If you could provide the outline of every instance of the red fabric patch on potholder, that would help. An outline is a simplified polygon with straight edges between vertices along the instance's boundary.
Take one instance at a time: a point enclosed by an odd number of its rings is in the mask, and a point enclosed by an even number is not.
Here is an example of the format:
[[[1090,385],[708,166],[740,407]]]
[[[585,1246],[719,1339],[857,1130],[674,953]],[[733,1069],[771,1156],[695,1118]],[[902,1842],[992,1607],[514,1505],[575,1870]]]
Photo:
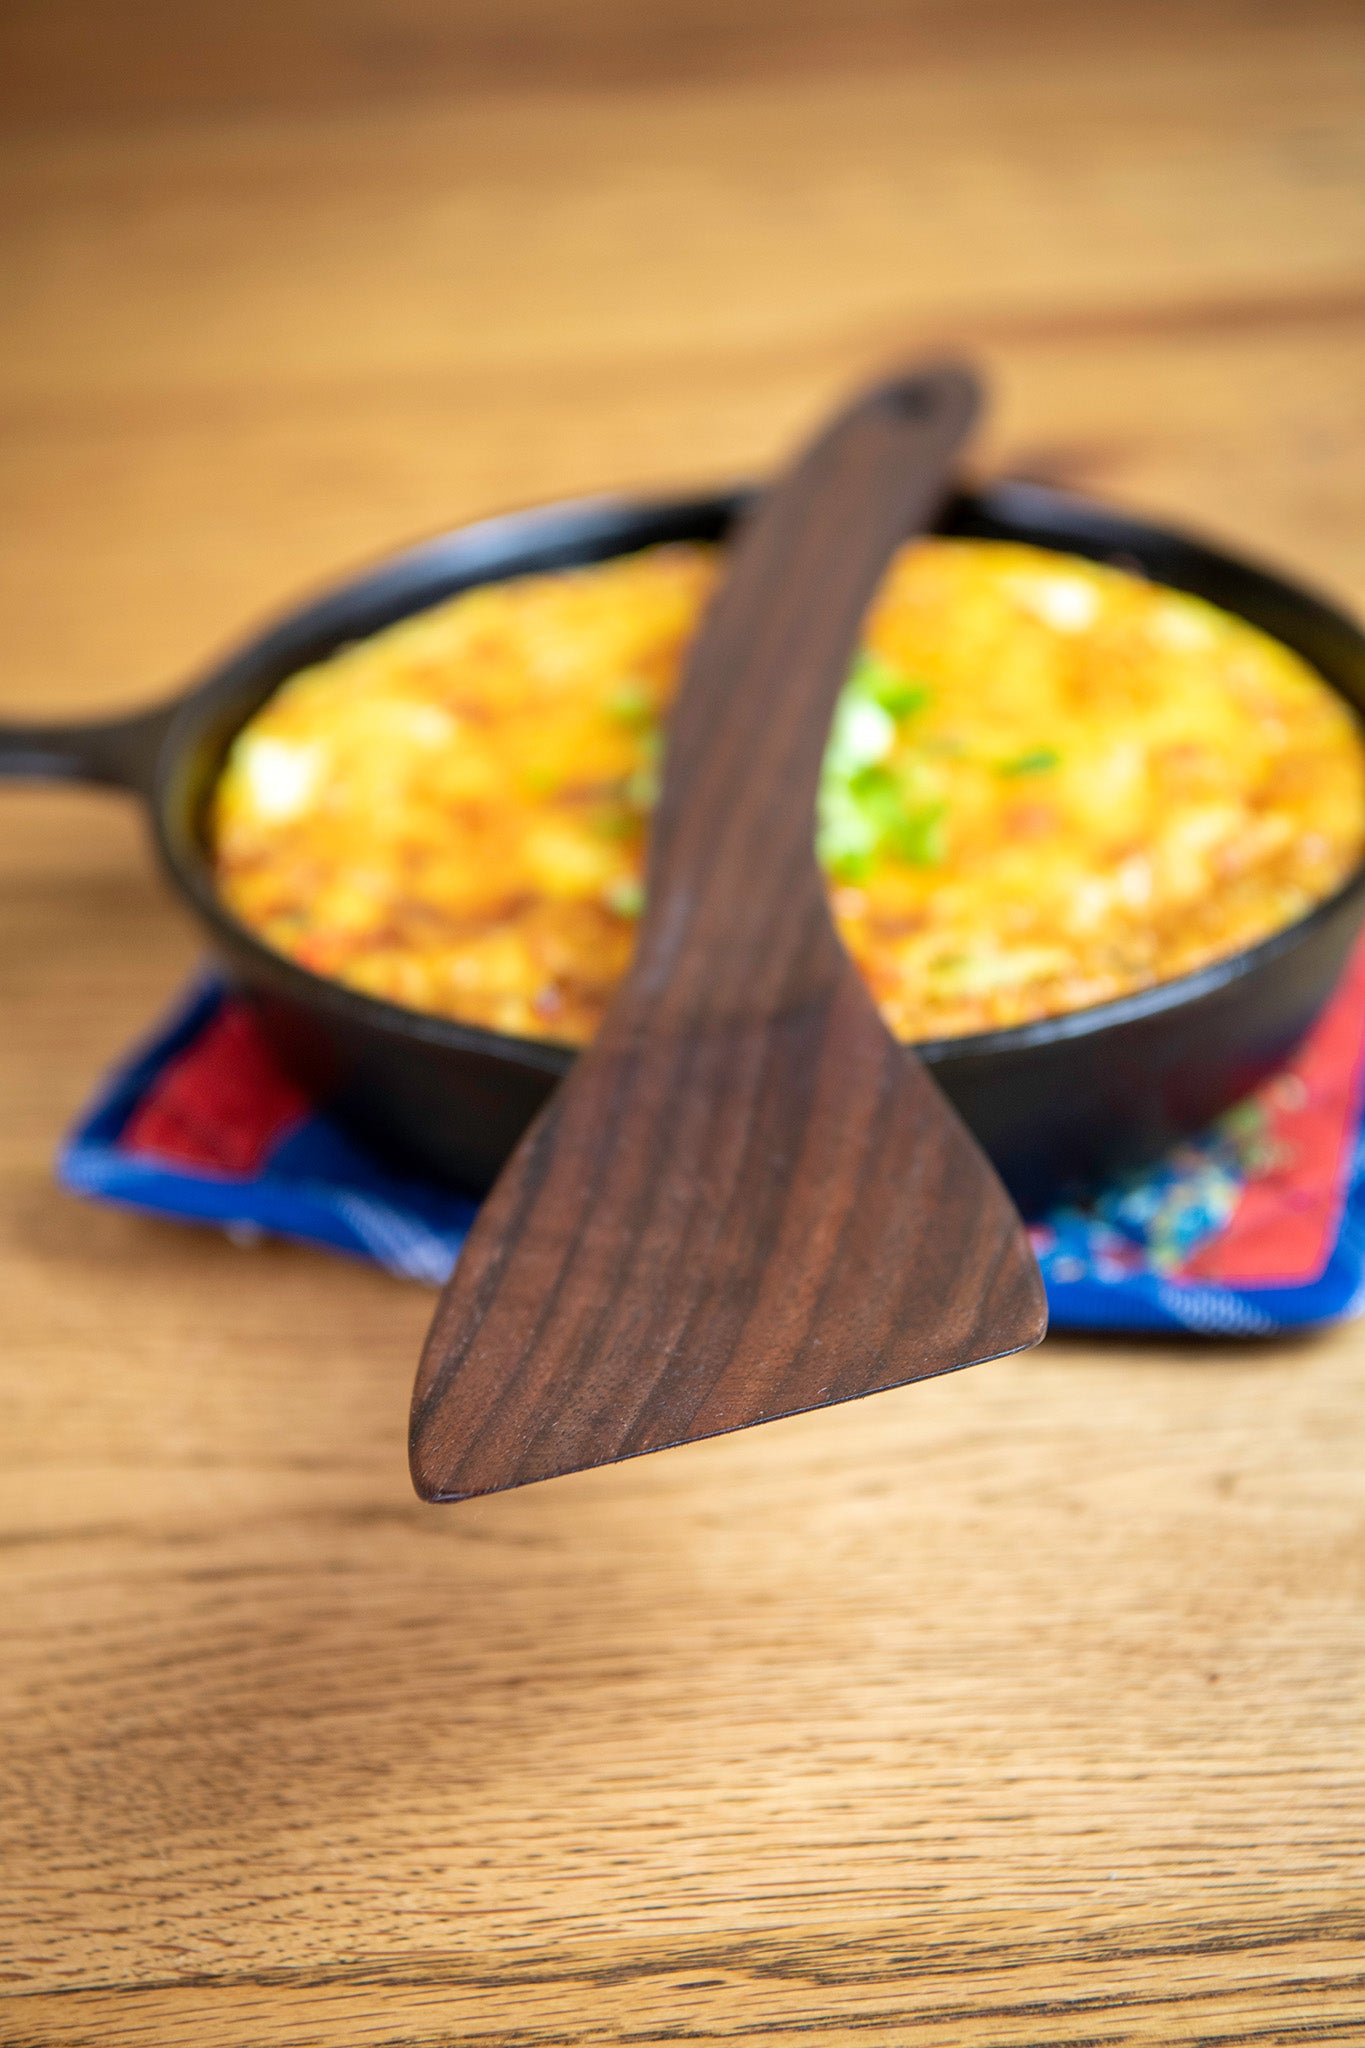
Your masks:
[[[254,1175],[284,1135],[312,1114],[313,1103],[280,1069],[248,1008],[228,999],[199,1037],[170,1061],[128,1119],[118,1139],[120,1149],[192,1167],[241,1176]]]
[[[1272,1164],[1249,1180],[1227,1225],[1184,1264],[1178,1277],[1233,1287],[1304,1285],[1322,1275],[1335,1244],[1358,1139],[1362,1084],[1365,1079],[1365,942],[1361,940],[1327,1009],[1286,1068],[1258,1091],[1257,1099],[1266,1113]]]

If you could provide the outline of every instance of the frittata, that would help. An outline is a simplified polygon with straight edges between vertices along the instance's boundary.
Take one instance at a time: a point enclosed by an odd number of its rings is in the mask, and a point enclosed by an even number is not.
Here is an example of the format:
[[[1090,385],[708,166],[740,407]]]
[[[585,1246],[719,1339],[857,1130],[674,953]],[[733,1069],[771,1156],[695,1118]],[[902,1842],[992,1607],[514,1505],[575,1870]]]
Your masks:
[[[910,1041],[978,1032],[1084,1007],[1182,974],[1289,924],[1346,879],[1365,849],[1365,749],[1351,711],[1300,658],[1240,618],[1119,569],[1012,543],[928,538],[901,549],[882,583],[834,720],[820,795],[817,842],[839,928],[894,1033]],[[591,1035],[632,952],[664,725],[690,637],[722,565],[719,549],[685,543],[584,568],[481,586],[382,632],[284,683],[235,739],[209,819],[220,888],[230,910],[268,944],[320,973],[396,1003],[520,1036],[580,1044]]]

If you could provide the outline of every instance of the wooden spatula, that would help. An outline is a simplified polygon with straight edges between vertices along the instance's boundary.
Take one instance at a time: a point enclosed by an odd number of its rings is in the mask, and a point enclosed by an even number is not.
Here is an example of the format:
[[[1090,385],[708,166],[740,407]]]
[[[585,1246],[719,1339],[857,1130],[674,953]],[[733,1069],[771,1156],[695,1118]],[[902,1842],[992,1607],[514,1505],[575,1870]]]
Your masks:
[[[731,550],[729,572],[697,638],[671,718],[636,958],[600,1029],[521,1142],[482,1208],[437,1309],[414,1391],[410,1463],[419,1495],[449,1501],[585,1468],[880,1390],[1032,1345],[1045,1330],[1045,1296],[1024,1232],[990,1166],[914,1057],[891,1038],[833,926],[813,843],[815,797],[830,720],[866,608],[893,547],[930,518],[979,401],[972,374],[950,363],[899,377],[853,403],[764,497]]]

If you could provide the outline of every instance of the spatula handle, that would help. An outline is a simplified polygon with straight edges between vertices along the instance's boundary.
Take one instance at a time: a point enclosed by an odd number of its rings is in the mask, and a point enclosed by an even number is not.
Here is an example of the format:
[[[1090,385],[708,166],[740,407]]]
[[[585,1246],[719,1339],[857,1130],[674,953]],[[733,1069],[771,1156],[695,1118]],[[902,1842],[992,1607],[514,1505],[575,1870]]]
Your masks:
[[[814,812],[830,721],[860,627],[885,565],[898,542],[927,525],[945,492],[951,464],[977,413],[981,389],[969,368],[947,361],[893,379],[861,398],[820,435],[761,501],[740,531],[723,588],[694,645],[670,723],[662,795],[653,826],[645,913],[630,985],[646,1008],[663,999],[681,1017],[799,1000],[804,987],[824,985],[840,958],[814,853]]]

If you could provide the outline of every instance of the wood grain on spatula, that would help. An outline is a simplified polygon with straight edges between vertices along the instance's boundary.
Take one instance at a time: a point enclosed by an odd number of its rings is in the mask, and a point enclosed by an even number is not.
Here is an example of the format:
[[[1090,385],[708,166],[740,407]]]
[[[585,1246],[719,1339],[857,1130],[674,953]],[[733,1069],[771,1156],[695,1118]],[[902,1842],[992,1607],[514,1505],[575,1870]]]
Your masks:
[[[599,1031],[524,1138],[481,1210],[438,1307],[414,1389],[410,1459],[418,1493],[437,1501],[495,1491],[851,1398],[1029,1346],[1045,1329],[1044,1293],[1022,1227],[987,1161],[914,1057],[892,1039],[836,934],[813,847],[815,801],[830,719],[866,609],[893,548],[932,517],[979,400],[971,373],[948,364],[898,378],[864,396],[831,425],[759,504],[730,550],[729,572],[695,642],[671,719],[636,958]]]

